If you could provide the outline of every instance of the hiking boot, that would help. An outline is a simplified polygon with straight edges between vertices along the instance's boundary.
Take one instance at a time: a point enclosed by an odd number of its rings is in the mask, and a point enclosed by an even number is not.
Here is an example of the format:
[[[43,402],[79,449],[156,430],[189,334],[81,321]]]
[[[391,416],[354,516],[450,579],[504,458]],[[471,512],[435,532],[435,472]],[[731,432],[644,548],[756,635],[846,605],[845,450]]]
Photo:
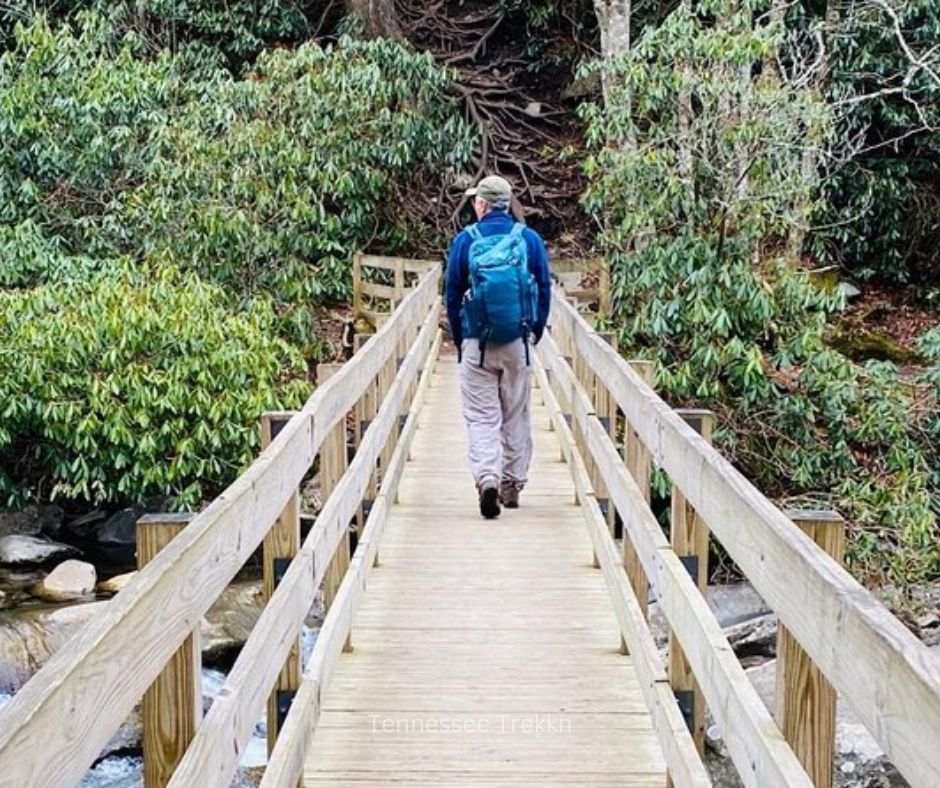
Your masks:
[[[514,509],[519,507],[519,496],[520,490],[514,482],[502,482],[500,486],[500,498],[503,505],[509,509]]]
[[[481,487],[479,493],[479,500],[480,512],[483,517],[487,519],[493,519],[499,516],[500,513],[499,496],[497,488],[494,484],[488,484]]]

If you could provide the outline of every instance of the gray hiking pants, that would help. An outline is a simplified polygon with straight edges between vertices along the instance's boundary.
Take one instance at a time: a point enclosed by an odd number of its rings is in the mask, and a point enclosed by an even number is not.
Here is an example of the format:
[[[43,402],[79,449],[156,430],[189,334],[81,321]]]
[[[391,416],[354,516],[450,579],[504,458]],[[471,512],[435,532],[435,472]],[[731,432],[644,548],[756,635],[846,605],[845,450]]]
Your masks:
[[[532,369],[526,364],[525,349],[522,339],[505,345],[486,344],[483,363],[480,367],[480,347],[477,339],[469,338],[463,341],[460,380],[464,415],[468,431],[469,461],[472,474],[478,487],[485,483],[513,482],[520,490],[527,480],[532,453],[531,421],[529,407]]]

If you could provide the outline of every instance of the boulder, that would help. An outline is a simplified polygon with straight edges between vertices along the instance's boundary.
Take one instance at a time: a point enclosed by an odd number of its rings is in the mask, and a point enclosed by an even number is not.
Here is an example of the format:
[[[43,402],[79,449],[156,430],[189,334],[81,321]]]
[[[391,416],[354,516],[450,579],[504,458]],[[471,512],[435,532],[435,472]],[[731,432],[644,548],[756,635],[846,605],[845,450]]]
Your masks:
[[[123,573],[102,581],[98,583],[97,590],[101,592],[115,594],[122,590],[127,583],[137,574],[134,570],[130,572]]]
[[[97,577],[94,566],[88,563],[76,560],[68,560],[56,566],[34,589],[34,595],[46,601],[55,602],[73,601],[94,592]]]
[[[110,517],[96,529],[95,536],[97,542],[124,545],[136,545],[136,522],[142,515],[142,510],[135,508],[126,508],[117,512]]]
[[[107,602],[90,602],[60,607],[25,607],[6,612],[0,618],[0,692],[14,692],[24,683],[60,648],[83,626],[102,611]]]
[[[27,535],[36,536],[42,534],[54,538],[58,536],[64,516],[63,510],[59,506],[51,505],[41,507],[33,505],[20,510],[0,511],[0,537],[15,535]]]
[[[260,615],[264,605],[261,581],[233,583],[224,591],[215,604],[211,607],[203,621],[201,630],[203,659],[207,665],[230,662],[246,640]]]
[[[92,538],[95,530],[100,523],[106,519],[106,513],[100,510],[93,510],[69,522],[65,526],[66,530],[79,539],[86,540]]]
[[[724,633],[738,658],[745,667],[755,666],[776,657],[778,622],[776,615],[771,613],[732,625],[724,629]]]
[[[12,535],[38,535],[41,531],[39,508],[35,506],[29,506],[21,510],[6,510],[0,513],[0,537]]]
[[[749,583],[741,583],[710,585],[706,590],[706,598],[720,625],[724,628],[729,629],[741,624],[763,618],[770,614],[768,606]],[[649,609],[649,622],[657,647],[662,648],[666,645],[668,633],[668,624],[657,601],[651,601]],[[746,638],[748,627],[743,627],[735,636],[743,639]],[[755,644],[742,642],[742,647],[747,648]],[[655,600],[656,590],[654,586],[651,599]],[[770,633],[763,631],[759,637],[765,637]],[[764,626],[768,625],[770,621],[764,620]],[[730,637],[732,633],[726,632]]]
[[[706,591],[706,598],[720,625],[726,627],[770,613],[770,609],[753,587],[747,582],[715,585],[709,586]]]
[[[10,535],[0,538],[0,564],[41,564],[56,559],[77,555],[79,551],[70,546],[28,535]]]

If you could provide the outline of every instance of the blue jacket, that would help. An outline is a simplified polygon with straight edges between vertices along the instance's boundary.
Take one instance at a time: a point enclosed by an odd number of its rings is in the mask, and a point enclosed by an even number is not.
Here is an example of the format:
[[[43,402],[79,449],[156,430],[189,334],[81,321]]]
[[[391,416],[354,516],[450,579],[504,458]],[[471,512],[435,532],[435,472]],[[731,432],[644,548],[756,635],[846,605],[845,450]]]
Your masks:
[[[453,239],[450,246],[446,270],[445,289],[446,308],[452,336],[458,349],[462,340],[460,311],[464,295],[470,287],[468,254],[471,241],[469,233],[465,229]],[[533,329],[536,342],[540,338],[548,319],[551,300],[551,280],[548,253],[544,242],[538,233],[527,227],[523,234],[527,244],[528,266],[538,286],[538,309],[537,322]],[[510,233],[515,221],[506,211],[490,211],[479,223],[480,233],[484,236]]]

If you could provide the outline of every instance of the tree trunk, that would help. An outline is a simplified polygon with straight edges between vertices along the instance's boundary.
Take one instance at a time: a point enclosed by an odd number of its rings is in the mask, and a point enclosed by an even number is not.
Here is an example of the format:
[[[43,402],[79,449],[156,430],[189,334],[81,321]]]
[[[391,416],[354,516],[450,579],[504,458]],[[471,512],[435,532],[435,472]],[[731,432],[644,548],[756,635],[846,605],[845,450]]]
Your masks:
[[[601,72],[602,88],[605,104],[611,100],[611,75],[606,68],[618,57],[628,52],[631,47],[630,33],[632,8],[631,0],[594,0],[595,13],[597,17],[601,40],[601,52],[605,67]],[[601,291],[601,303],[608,305],[608,309],[612,309],[613,301],[610,290],[612,275],[610,257],[605,255],[602,262],[603,269],[601,279],[607,286],[606,292]],[[636,236],[628,241],[628,247],[639,248],[643,245],[642,237]],[[628,144],[631,148],[635,147],[635,141],[628,139]]]
[[[595,10],[600,31],[602,57],[607,64],[630,49],[631,0],[595,0]],[[603,73],[602,80],[605,97],[607,97],[609,82],[609,74]]]
[[[383,38],[400,41],[405,39],[394,4],[394,0],[349,0],[348,5],[349,12],[358,17],[362,24],[362,33],[365,38]]]

